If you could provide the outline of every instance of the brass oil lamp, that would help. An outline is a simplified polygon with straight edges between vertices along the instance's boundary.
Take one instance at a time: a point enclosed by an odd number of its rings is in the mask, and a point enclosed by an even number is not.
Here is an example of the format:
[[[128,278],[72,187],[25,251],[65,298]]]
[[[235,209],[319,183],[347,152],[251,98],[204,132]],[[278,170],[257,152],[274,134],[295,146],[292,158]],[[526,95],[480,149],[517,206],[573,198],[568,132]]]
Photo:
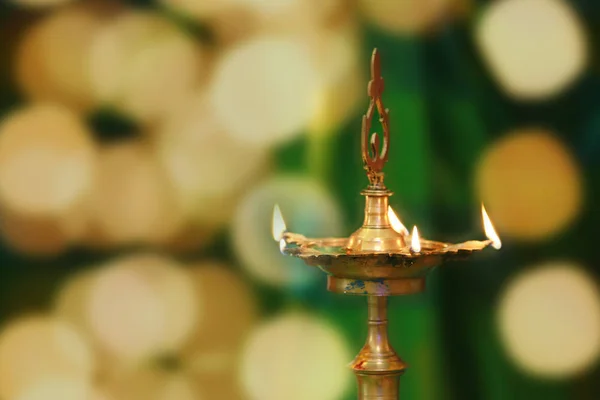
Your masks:
[[[482,214],[487,240],[453,244],[421,239],[415,226],[411,233],[404,227],[389,205],[389,197],[393,194],[385,187],[383,168],[389,157],[389,110],[385,109],[381,98],[384,88],[384,81],[381,74],[379,53],[374,50],[371,63],[371,80],[368,86],[370,104],[362,122],[362,157],[369,182],[368,187],[360,193],[366,198],[364,224],[348,238],[310,238],[287,231],[279,207],[275,206],[273,220],[273,236],[279,242],[282,253],[300,258],[308,265],[317,267],[327,274],[327,289],[335,293],[366,296],[368,305],[368,335],[366,343],[351,365],[358,381],[358,399],[363,400],[399,400],[399,378],[408,367],[391,346],[388,339],[387,296],[412,294],[424,291],[426,277],[429,271],[449,260],[463,259],[491,245],[499,250],[501,243],[483,207]],[[378,133],[370,134],[371,124],[376,109],[383,129],[382,144]]]

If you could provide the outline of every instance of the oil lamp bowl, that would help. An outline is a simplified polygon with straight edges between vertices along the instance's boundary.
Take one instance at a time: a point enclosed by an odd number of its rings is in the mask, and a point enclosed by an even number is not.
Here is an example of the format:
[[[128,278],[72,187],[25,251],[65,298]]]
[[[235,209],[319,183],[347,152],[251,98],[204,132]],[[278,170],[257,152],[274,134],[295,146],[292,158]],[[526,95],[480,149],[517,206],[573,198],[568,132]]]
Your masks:
[[[282,249],[283,253],[302,259],[306,264],[318,267],[328,275],[328,290],[337,293],[356,295],[390,296],[417,293],[425,290],[425,279],[428,273],[436,267],[448,261],[463,260],[490,245],[492,241],[470,241],[458,244],[453,244],[421,239],[421,252],[412,252],[408,246],[392,252],[368,252],[352,253],[348,247],[350,238],[334,238],[312,239],[294,233],[287,233],[282,237],[286,244]],[[411,237],[407,235],[406,242],[410,243]]]

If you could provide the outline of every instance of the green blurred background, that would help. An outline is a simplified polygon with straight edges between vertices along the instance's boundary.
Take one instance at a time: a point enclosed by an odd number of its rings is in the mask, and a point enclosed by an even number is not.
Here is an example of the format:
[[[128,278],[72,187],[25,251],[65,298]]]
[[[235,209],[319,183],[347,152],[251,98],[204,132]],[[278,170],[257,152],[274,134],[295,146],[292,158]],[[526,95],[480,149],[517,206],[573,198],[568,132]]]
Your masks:
[[[273,205],[279,203],[289,230],[311,236],[347,236],[362,223],[363,199],[359,194],[367,183],[360,159],[360,123],[368,103],[366,89],[371,50],[379,48],[386,88],[382,99],[390,111],[392,134],[385,184],[396,193],[390,203],[407,227],[417,225],[424,238],[453,242],[484,238],[479,211],[483,202],[504,244],[500,252],[489,250],[468,261],[433,271],[425,294],[390,300],[391,342],[410,367],[401,384],[402,399],[600,399],[600,295],[598,291],[598,257],[595,251],[600,213],[595,206],[600,195],[600,85],[598,30],[600,4],[587,0],[95,0],[11,0],[0,5],[0,400],[281,400],[333,400],[357,398],[354,379],[347,365],[363,344],[366,332],[366,299],[328,294],[322,274],[280,254],[270,230]]]

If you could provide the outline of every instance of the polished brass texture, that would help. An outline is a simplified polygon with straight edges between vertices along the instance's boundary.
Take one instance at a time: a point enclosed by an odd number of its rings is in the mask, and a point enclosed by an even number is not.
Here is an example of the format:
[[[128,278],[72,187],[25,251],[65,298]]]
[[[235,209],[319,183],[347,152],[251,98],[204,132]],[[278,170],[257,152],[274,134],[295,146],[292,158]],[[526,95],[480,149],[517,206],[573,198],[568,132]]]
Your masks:
[[[389,198],[391,192],[384,190],[366,190],[361,193],[365,196],[365,216],[363,226],[351,235],[347,247],[348,254],[357,253],[366,253],[398,251],[406,246],[405,235],[397,232],[391,227],[388,215]]]
[[[397,400],[399,395],[399,379],[407,366],[397,355],[389,343],[387,331],[387,296],[412,294],[424,291],[426,276],[431,270],[447,261],[463,259],[489,246],[491,241],[470,241],[454,244],[433,241],[420,238],[421,251],[413,252],[410,247],[412,236],[406,232],[396,232],[389,223],[388,212],[389,198],[392,194],[384,185],[383,168],[389,157],[389,112],[383,106],[382,97],[384,82],[380,74],[380,57],[375,49],[370,69],[372,74],[368,89],[370,104],[362,124],[362,157],[370,184],[362,193],[365,198],[365,213],[363,225],[348,238],[308,238],[298,233],[284,232],[280,242],[281,252],[301,259],[308,265],[317,267],[328,275],[327,289],[336,293],[367,296],[369,314],[367,342],[352,364],[359,385],[359,400]],[[375,108],[378,112],[383,130],[383,144],[376,133],[369,135]]]
[[[368,400],[397,400],[399,396],[399,380],[407,366],[400,358],[390,344],[388,338],[387,297],[368,296],[368,333],[366,342],[362,349],[350,366],[357,376],[358,384],[359,399]]]
[[[384,80],[381,74],[381,64],[379,54],[375,48],[372,56],[371,65],[371,79],[368,85],[368,94],[370,98],[370,103],[367,112],[363,117],[361,135],[361,142],[362,158],[370,183],[370,187],[374,189],[383,188],[383,174],[382,170],[389,157],[389,144],[390,140],[389,121],[389,111],[383,107],[382,95],[384,88]],[[376,108],[380,117],[379,120],[383,129],[383,144],[381,144],[377,133],[370,134],[375,108]]]

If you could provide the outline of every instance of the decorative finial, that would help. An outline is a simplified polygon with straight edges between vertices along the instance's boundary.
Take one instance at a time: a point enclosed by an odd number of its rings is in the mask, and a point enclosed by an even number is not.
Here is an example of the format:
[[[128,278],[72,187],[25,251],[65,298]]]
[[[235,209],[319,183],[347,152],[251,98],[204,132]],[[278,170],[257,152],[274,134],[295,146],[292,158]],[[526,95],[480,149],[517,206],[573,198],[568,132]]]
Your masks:
[[[368,94],[371,99],[367,112],[363,117],[361,141],[362,143],[362,157],[371,187],[376,188],[383,188],[383,168],[388,159],[389,151],[389,110],[384,108],[381,96],[384,89],[384,80],[381,74],[380,56],[376,48],[373,52],[371,63],[371,79],[368,85]],[[383,129],[383,144],[381,144],[380,137],[376,132],[371,134],[370,133],[375,107],[376,106],[379,116],[379,120]]]

